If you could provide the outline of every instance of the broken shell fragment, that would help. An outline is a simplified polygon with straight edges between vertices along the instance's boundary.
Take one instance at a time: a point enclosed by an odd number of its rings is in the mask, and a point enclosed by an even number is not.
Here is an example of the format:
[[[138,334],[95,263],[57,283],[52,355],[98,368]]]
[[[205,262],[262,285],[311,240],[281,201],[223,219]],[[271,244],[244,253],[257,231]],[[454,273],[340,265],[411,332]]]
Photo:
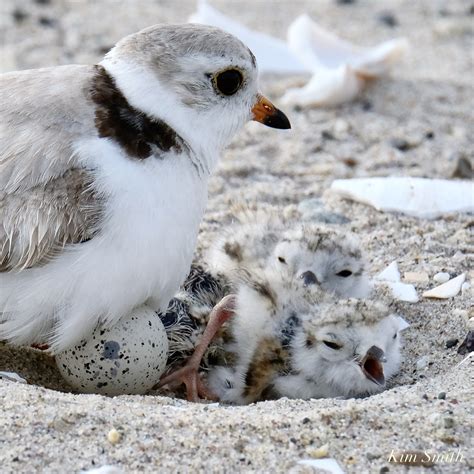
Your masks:
[[[427,298],[446,299],[456,296],[460,291],[463,284],[465,280],[465,275],[464,273],[441,285],[434,288],[423,293],[423,297]]]

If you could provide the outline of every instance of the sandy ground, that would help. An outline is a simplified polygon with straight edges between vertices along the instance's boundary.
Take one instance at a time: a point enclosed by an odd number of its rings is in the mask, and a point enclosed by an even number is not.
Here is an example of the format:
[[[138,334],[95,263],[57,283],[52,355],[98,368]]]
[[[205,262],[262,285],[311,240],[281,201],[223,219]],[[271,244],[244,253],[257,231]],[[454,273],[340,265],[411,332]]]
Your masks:
[[[52,360],[38,351],[12,348],[0,344],[0,370],[16,371],[29,381],[28,385],[0,380],[0,473],[75,472],[107,464],[117,465],[126,472],[313,472],[296,463],[313,455],[316,448],[328,443],[330,453],[346,472],[405,472],[409,468],[388,462],[391,451],[427,451],[438,454],[461,453],[463,460],[453,463],[439,463],[429,469],[434,473],[464,473],[474,466],[472,439],[474,397],[472,364],[455,351],[467,333],[468,319],[473,316],[470,291],[449,300],[400,304],[411,327],[405,334],[404,365],[386,392],[366,399],[291,401],[286,399],[243,407],[190,404],[182,400],[156,396],[125,396],[113,398],[69,393]],[[413,44],[411,54],[390,78],[373,84],[358,101],[333,110],[287,111],[293,126],[291,132],[279,132],[251,123],[239,134],[223,157],[215,177],[211,180],[209,204],[199,244],[204,249],[215,232],[230,221],[229,204],[248,200],[261,206],[278,205],[285,212],[301,212],[301,219],[348,221],[339,228],[352,230],[360,236],[370,258],[372,274],[396,259],[401,271],[425,272],[431,277],[441,270],[456,275],[466,271],[469,281],[473,280],[472,216],[454,215],[431,221],[380,213],[363,205],[344,201],[326,192],[332,180],[344,177],[403,175],[454,178],[459,162],[473,162],[473,3],[468,1],[408,0],[338,2],[334,0],[308,1],[212,1],[213,5],[252,27],[283,38],[290,21],[304,11],[331,29],[364,46],[405,34]],[[120,37],[156,22],[183,22],[194,9],[194,1],[124,1],[2,0],[0,7],[0,67],[4,71],[78,62],[93,63]],[[282,92],[300,78],[262,78],[262,90],[277,102]],[[380,17],[392,13],[397,24],[389,27]],[[115,428],[121,439],[112,444],[106,435]],[[404,152],[395,147],[394,139],[405,141]],[[416,284],[419,293],[435,283]],[[426,469],[409,467],[411,473]]]

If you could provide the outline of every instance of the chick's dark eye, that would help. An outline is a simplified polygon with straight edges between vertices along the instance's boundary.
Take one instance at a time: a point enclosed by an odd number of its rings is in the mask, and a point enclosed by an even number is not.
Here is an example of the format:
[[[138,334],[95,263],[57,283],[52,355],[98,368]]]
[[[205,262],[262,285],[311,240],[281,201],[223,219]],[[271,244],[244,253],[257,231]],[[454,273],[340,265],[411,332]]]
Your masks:
[[[326,341],[324,340],[323,342],[326,346],[332,348],[330,349],[338,350],[342,348],[342,345],[336,343],[332,341]]]
[[[339,272],[336,275],[344,278],[348,277],[352,275],[352,272],[349,270],[343,270]]]
[[[229,96],[234,94],[238,91],[242,84],[243,80],[242,74],[238,70],[234,69],[229,69],[220,73],[214,78],[214,82],[215,86],[219,92],[225,95]]]
[[[397,337],[397,333],[395,333],[393,337],[393,339],[396,339]]]

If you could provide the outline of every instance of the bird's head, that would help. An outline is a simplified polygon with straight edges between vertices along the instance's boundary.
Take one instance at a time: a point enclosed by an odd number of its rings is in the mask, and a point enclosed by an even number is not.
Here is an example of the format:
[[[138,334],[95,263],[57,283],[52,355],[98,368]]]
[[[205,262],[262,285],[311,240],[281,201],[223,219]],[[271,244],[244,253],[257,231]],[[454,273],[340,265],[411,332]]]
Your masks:
[[[290,268],[295,278],[299,279],[301,285],[306,287],[319,286],[322,290],[334,293],[339,296],[360,298],[368,296],[370,288],[364,257],[356,240],[348,234],[344,235],[315,225],[306,225],[290,230],[275,248],[274,257],[275,265]]]
[[[249,120],[255,120],[271,127],[283,129],[291,128],[287,117],[259,92],[257,81],[258,73],[255,58],[250,50],[234,36],[214,27],[195,24],[155,25],[122,39],[106,56],[102,64],[113,75],[124,94],[134,106],[152,116],[163,120],[174,129],[194,148],[216,147],[220,149],[227,145],[237,131]]]
[[[340,396],[347,397],[362,396],[383,390],[386,381],[398,371],[401,362],[400,343],[400,332],[409,325],[399,316],[388,313],[384,305],[368,301],[345,300],[323,306],[320,310],[318,316],[303,323],[301,331],[295,336],[294,347],[294,367],[301,375],[315,384],[328,387],[330,396]]]

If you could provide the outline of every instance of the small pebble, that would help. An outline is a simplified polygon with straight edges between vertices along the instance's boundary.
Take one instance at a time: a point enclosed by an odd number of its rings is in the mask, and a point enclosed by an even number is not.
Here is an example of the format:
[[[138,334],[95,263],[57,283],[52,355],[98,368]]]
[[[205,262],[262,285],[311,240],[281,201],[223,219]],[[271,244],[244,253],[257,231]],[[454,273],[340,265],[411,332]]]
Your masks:
[[[471,287],[470,283],[466,282],[464,282],[461,287],[461,294],[464,295]]]
[[[389,467],[385,466],[383,466],[384,467],[381,467],[379,472],[381,473],[379,474],[384,474],[389,472]]]
[[[438,399],[445,400],[446,398],[446,392],[440,392],[437,397]]]
[[[451,277],[449,273],[445,272],[438,272],[433,276],[433,280],[437,283],[441,284],[447,282]]]
[[[472,164],[470,159],[464,155],[461,154],[455,158],[455,163],[454,168],[450,176],[454,178],[469,179],[473,179],[473,175]]]
[[[457,338],[453,338],[446,341],[446,348],[448,349],[453,347],[457,345],[459,341]]]
[[[429,362],[429,358],[428,356],[424,356],[417,360],[416,365],[417,370],[421,370],[427,367]]]
[[[333,133],[328,130],[323,130],[321,133],[322,138],[326,140],[334,140],[335,138],[333,134]]]
[[[428,283],[429,281],[429,276],[427,273],[423,272],[405,272],[404,275],[404,281],[408,283]]]
[[[378,15],[377,20],[389,27],[394,27],[398,25],[398,21],[394,14],[390,12],[383,12]]]
[[[41,26],[49,27],[53,27],[55,26],[57,22],[55,19],[47,17],[41,16],[38,21]]]
[[[381,457],[381,454],[379,453],[374,453],[370,452],[366,453],[367,460],[373,460],[377,459]]]
[[[335,121],[333,129],[337,135],[343,134],[348,132],[350,128],[350,124],[345,120],[341,119],[339,119]]]
[[[433,131],[428,131],[427,133],[426,131],[425,137],[426,139],[431,140],[433,139],[435,135]]]
[[[405,152],[411,149],[412,145],[405,139],[395,137],[397,138],[392,138],[390,141],[391,146],[396,149],[400,151]]]
[[[24,11],[18,8],[17,7],[14,11],[13,9],[12,16],[13,18],[16,23],[22,23],[29,15]]]
[[[454,427],[455,423],[455,421],[453,417],[444,417],[442,421],[443,423],[443,427],[446,429],[450,429]]]
[[[320,447],[315,449],[308,450],[308,455],[309,455],[313,458],[318,459],[325,458],[328,456],[329,450],[329,444],[325,444]]]
[[[114,428],[108,432],[107,437],[108,441],[113,445],[117,444],[120,441],[121,437],[120,433]]]
[[[340,5],[348,5],[353,4],[357,1],[355,0],[336,0],[336,3]]]
[[[474,331],[470,330],[472,331],[469,331],[466,337],[462,343],[457,350],[457,352],[461,355],[465,355],[474,351]]]

